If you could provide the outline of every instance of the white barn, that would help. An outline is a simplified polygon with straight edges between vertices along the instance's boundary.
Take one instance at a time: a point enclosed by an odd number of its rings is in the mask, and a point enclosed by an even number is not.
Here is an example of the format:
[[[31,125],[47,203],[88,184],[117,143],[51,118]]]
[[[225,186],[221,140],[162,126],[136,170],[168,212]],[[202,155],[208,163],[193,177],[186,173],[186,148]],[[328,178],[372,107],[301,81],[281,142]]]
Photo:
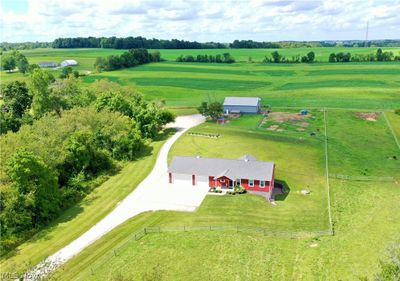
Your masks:
[[[76,60],[68,59],[69,60],[65,60],[60,63],[60,65],[61,67],[74,66],[78,65],[78,62]]]

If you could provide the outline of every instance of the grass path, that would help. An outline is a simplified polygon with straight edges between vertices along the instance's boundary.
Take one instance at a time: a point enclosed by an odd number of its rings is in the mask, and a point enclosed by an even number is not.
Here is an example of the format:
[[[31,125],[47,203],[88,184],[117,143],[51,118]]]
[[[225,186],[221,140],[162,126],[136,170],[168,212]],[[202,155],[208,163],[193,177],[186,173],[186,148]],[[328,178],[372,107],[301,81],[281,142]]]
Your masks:
[[[325,143],[325,147],[324,145],[325,151],[325,161],[326,179],[327,193],[328,215],[330,231],[333,236],[334,232],[332,219],[331,208],[330,187],[329,180],[329,167],[328,148],[328,141],[326,115],[326,108],[324,108],[324,127]]]
[[[159,150],[165,141],[166,136],[163,136],[162,140],[156,141],[151,144],[152,151],[148,155],[143,157],[136,161],[128,163],[118,174],[112,177],[88,195],[78,204],[65,211],[52,225],[41,231],[30,240],[22,244],[14,251],[3,257],[0,264],[1,272],[22,272],[41,261],[74,240],[85,232],[104,217],[128,194],[147,176],[153,167]]]
[[[397,145],[400,151],[400,144],[396,136],[396,133],[395,133],[393,128],[385,113],[386,112],[382,112],[382,113],[389,128]]]

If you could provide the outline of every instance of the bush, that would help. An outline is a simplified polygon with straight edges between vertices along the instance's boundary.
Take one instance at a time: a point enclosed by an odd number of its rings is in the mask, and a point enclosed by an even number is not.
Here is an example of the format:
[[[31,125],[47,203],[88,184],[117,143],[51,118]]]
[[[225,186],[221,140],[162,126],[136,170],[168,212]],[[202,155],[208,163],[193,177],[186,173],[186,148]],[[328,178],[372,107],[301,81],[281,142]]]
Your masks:
[[[399,109],[395,109],[394,113],[398,115],[400,115],[400,107]]]

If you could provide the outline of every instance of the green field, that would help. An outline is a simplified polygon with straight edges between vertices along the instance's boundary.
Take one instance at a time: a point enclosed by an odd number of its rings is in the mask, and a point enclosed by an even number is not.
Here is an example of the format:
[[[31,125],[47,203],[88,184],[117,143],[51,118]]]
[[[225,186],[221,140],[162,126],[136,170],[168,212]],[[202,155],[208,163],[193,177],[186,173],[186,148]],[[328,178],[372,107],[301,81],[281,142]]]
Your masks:
[[[246,63],[249,56],[257,62],[274,50],[252,49],[231,49],[231,54],[240,62],[229,65],[223,64],[179,63],[169,61],[116,71],[96,73],[80,78],[86,86],[99,79],[106,79],[139,89],[148,100],[165,100],[167,106],[180,115],[196,113],[196,107],[203,101],[222,101],[225,96],[260,96],[264,106],[271,106],[272,116],[244,116],[231,120],[223,126],[208,122],[192,129],[190,132],[220,134],[220,138],[215,139],[184,134],[174,145],[169,155],[197,155],[234,158],[250,153],[260,160],[276,162],[276,178],[286,183],[288,194],[279,198],[276,206],[268,205],[263,198],[249,194],[237,196],[208,196],[196,212],[150,212],[131,219],[90,246],[63,266],[53,277],[57,280],[122,280],[120,275],[136,280],[178,280],[354,280],[363,275],[372,276],[378,269],[378,260],[384,257],[386,247],[392,243],[400,243],[400,147],[396,142],[400,141],[400,117],[392,111],[400,106],[400,62],[349,63],[281,64]],[[154,161],[155,154],[130,165],[93,192],[80,204],[70,210],[52,226],[22,245],[17,250],[1,260],[2,271],[21,271],[45,258],[73,240],[103,217],[148,173]],[[330,203],[335,235],[310,238],[265,237],[261,235],[216,231],[164,233],[147,235],[137,242],[131,239],[134,232],[147,226],[226,226],[239,225],[281,231],[304,231],[329,230],[327,171],[329,172]],[[79,71],[93,71],[94,58],[124,52],[120,50],[98,49],[38,49],[24,52],[31,63],[52,60],[76,59],[80,64]],[[321,62],[332,52],[371,53],[373,49],[357,48],[312,48]],[[182,54],[217,54],[226,50],[161,50],[162,56],[170,61]],[[300,120],[275,120],[273,114],[295,115],[302,109],[309,109],[308,117]],[[27,77],[20,74],[1,72],[1,83]],[[279,49],[286,56],[306,53],[310,49]],[[327,129],[328,171],[326,170],[325,125]],[[376,120],[368,120],[362,116],[376,113]],[[312,192],[307,197],[301,194],[301,189],[308,189]],[[115,257],[113,250],[124,245]],[[155,153],[162,142],[155,143]],[[400,53],[400,47],[391,50]],[[141,174],[132,177],[139,169]]]
[[[316,238],[291,239],[283,237],[265,237],[259,234],[233,233],[228,231],[186,232],[151,234],[136,242],[132,237],[134,233],[145,226],[199,226],[204,225],[226,226],[239,225],[289,231],[300,231],[329,229],[327,191],[325,172],[325,157],[323,133],[312,136],[305,136],[288,125],[284,132],[269,131],[262,127],[258,127],[260,116],[247,116],[233,120],[224,126],[208,123],[192,128],[193,132],[220,134],[221,138],[215,139],[186,134],[176,142],[169,155],[197,155],[236,158],[245,153],[251,153],[261,160],[275,160],[277,167],[277,179],[286,181],[290,190],[286,198],[281,198],[275,207],[265,203],[264,198],[253,195],[225,196],[207,196],[197,212],[191,213],[169,212],[146,213],[123,224],[89,247],[62,267],[53,277],[58,280],[118,280],[124,276],[133,280],[151,280],[157,276],[165,280],[354,280],[362,276],[371,276],[377,269],[377,260],[383,256],[386,246],[400,241],[400,207],[398,203],[400,199],[400,162],[386,159],[387,152],[400,154],[392,136],[387,133],[387,125],[380,119],[375,122],[353,118],[357,112],[330,109],[327,113],[329,169],[333,171],[356,174],[367,166],[371,175],[392,175],[396,181],[389,182],[330,179],[332,212],[335,235]],[[365,147],[366,142],[375,143],[374,137],[380,134],[380,149],[371,154]],[[322,111],[314,111],[317,126],[323,125]],[[390,113],[390,123],[397,127],[400,117]],[[334,130],[339,123],[344,131],[351,132],[350,138]],[[310,196],[303,196],[300,192],[304,187],[311,190]],[[354,156],[350,155],[348,150],[342,149],[345,144],[353,148]],[[349,163],[344,164],[339,160],[350,156]]]

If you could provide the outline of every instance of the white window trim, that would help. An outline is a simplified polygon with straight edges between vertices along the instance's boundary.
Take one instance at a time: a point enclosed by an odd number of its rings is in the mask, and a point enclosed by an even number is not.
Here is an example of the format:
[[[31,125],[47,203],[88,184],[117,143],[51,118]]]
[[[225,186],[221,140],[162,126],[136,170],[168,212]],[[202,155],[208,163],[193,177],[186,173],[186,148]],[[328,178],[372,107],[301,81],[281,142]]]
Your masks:
[[[265,188],[265,181],[264,180],[260,180],[260,186],[261,188]]]
[[[250,187],[254,187],[254,179],[252,180],[249,179],[249,185]]]

